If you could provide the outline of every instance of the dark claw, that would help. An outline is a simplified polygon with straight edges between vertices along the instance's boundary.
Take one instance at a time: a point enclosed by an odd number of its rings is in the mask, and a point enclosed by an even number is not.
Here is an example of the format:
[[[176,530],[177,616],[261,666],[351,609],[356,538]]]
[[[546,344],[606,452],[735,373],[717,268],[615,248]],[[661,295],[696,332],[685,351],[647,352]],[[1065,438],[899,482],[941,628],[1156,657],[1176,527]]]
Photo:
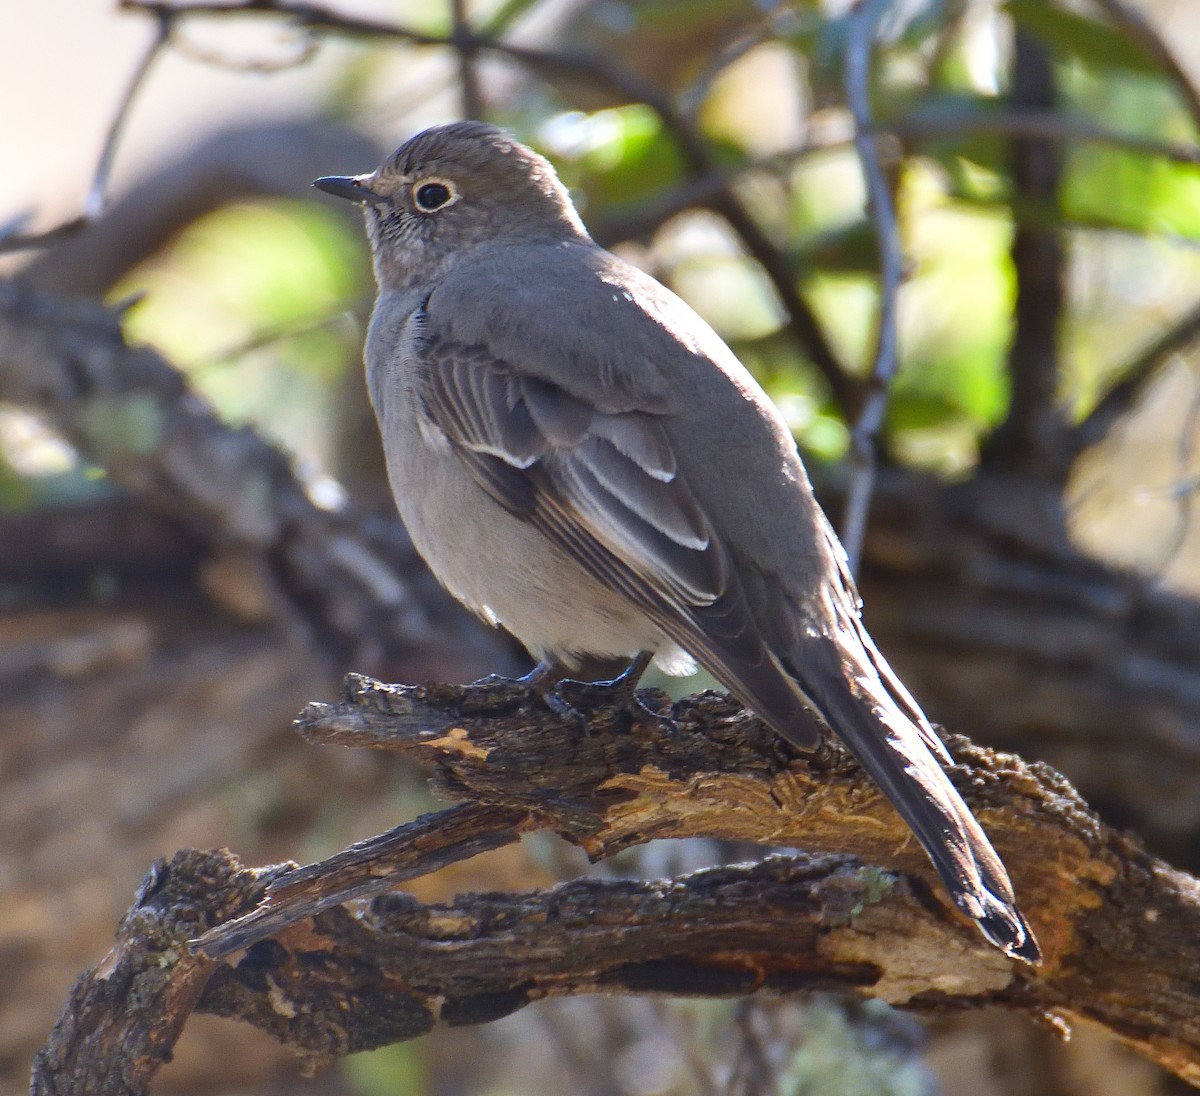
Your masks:
[[[589,707],[610,707],[639,721],[654,721],[665,733],[672,733],[677,729],[674,721],[650,709],[637,695],[638,682],[652,658],[648,652],[643,652],[633,659],[629,667],[614,679],[589,682],[564,677],[558,682],[553,694],[546,696],[548,704],[554,694],[576,715],[580,715],[570,701]]]
[[[590,733],[587,719],[582,712],[575,707],[559,693],[557,687],[552,690],[541,694],[541,698],[547,708],[564,719],[575,723],[585,736]],[[563,679],[557,684],[561,685],[565,682],[570,682],[570,679]]]
[[[562,718],[576,723],[584,734],[588,733],[588,720],[580,709],[607,707],[628,715],[634,720],[655,722],[665,733],[672,733],[677,729],[674,721],[655,712],[637,697],[638,683],[652,656],[644,651],[633,659],[628,667],[616,677],[608,680],[590,681],[577,680],[566,676],[566,670],[556,662],[543,662],[521,678],[509,678],[493,674],[472,683],[472,687],[490,690],[515,701],[519,696],[532,693],[541,699],[547,708]]]
[[[485,695],[474,698],[474,704],[480,704],[488,710],[516,708],[527,702],[531,693],[544,702],[566,671],[553,663],[542,662],[523,677],[513,678],[495,674],[490,674],[471,683],[469,687]],[[551,709],[557,710],[552,703]]]

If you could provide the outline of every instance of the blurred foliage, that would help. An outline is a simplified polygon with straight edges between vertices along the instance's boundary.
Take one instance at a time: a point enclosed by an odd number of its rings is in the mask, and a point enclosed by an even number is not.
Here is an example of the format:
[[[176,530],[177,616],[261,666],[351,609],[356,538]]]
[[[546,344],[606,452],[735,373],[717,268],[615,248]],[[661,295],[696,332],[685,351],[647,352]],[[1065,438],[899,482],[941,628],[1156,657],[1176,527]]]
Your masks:
[[[429,1066],[419,1043],[410,1042],[396,1044],[373,1051],[351,1055],[345,1061],[343,1069],[349,1091],[354,1096],[376,1096],[381,1093],[397,1093],[409,1096],[432,1091]]]
[[[1200,265],[1200,169],[1139,149],[1070,139],[1076,121],[1146,138],[1195,142],[1198,131],[1174,83],[1142,45],[1086,6],[1015,0],[995,4],[907,0],[888,9],[874,59],[873,97],[880,124],[917,118],[922,125],[890,164],[909,272],[901,296],[901,368],[891,394],[886,441],[899,460],[947,473],[970,471],[982,440],[1006,413],[1006,359],[1015,289],[1008,252],[1014,223],[1033,223],[1064,232],[1070,253],[1071,310],[1061,329],[1063,403],[1081,418],[1119,375],[1140,342],[1189,303]],[[795,265],[798,286],[848,370],[861,376],[869,369],[878,307],[875,226],[866,213],[860,167],[849,143],[806,149],[807,128],[844,120],[842,62],[849,18],[812,1],[783,7],[629,0],[587,7],[585,24],[616,60],[690,107],[714,163]],[[327,461],[332,443],[328,407],[338,398],[337,379],[356,366],[370,287],[366,251],[356,227],[318,198],[311,203],[259,202],[226,208],[199,221],[117,288],[113,297],[145,294],[129,320],[130,336],[159,345],[228,417],[253,423],[309,461]],[[844,456],[849,430],[787,328],[786,313],[764,273],[718,217],[683,211],[641,237],[634,258],[647,263],[719,330],[779,401],[804,450],[821,461]],[[612,225],[638,216],[690,182],[687,159],[653,104],[620,102],[585,110],[573,105],[574,87],[533,81],[505,98],[501,120],[553,158],[588,218]],[[1012,35],[1017,28],[1037,38],[1054,60],[1064,138],[1063,179],[1054,205],[1017,201],[1010,173],[1010,140],[987,126],[1006,106]],[[330,80],[330,108],[341,115],[359,115],[395,58],[379,47],[350,56]],[[153,428],[128,408],[97,409],[96,429],[120,445],[153,444]],[[477,25],[504,34],[542,12],[538,0],[509,0],[473,9]],[[425,33],[447,33],[452,23],[450,5],[406,2],[397,14]],[[38,497],[6,451],[0,461],[0,502],[11,507]]]
[[[361,232],[338,214],[314,203],[267,201],[227,206],[193,223],[161,254],[139,268],[114,289],[114,297],[143,296],[125,321],[129,338],[152,343],[188,373],[193,383],[233,421],[251,423],[304,459],[317,462],[327,459],[329,406],[335,401],[337,378],[357,361],[363,333],[357,317],[368,297],[369,261]],[[136,437],[144,439],[148,425],[137,420],[115,431],[124,436],[136,425]]]
[[[1068,235],[1072,279],[1082,284],[1116,237],[1142,237],[1163,277],[1157,287],[1133,275],[1136,291],[1107,276],[1108,301],[1078,292],[1062,332],[1062,399],[1074,416],[1084,415],[1117,377],[1138,342],[1186,304],[1200,240],[1200,168],[1109,144],[1066,141],[1062,184],[1054,206],[1016,202],[1009,167],[1010,141],[985,126],[989,116],[1004,110],[1014,27],[1036,36],[1054,60],[1066,137],[1074,119],[1150,138],[1194,142],[1197,130],[1173,83],[1143,47],[1087,7],[1021,0],[999,4],[907,0],[888,9],[875,55],[873,96],[879,120],[919,118],[921,137],[909,138],[891,165],[909,274],[901,296],[901,369],[892,391],[886,439],[895,458],[949,474],[970,471],[982,440],[1006,415],[1006,353],[1015,293],[1008,250],[1016,221],[1055,226]],[[690,106],[714,162],[795,265],[798,285],[848,370],[861,376],[870,368],[878,304],[875,226],[865,213],[860,167],[848,143],[813,151],[803,146],[807,127],[844,119],[842,63],[848,18],[812,1],[788,7],[644,1],[587,6],[583,26],[618,61]],[[356,366],[370,275],[360,232],[320,198],[311,203],[262,202],[226,208],[198,222],[118,288],[115,295],[146,294],[130,317],[130,334],[161,346],[227,416],[253,422],[308,460],[326,461],[331,451],[329,408],[340,376]],[[821,461],[844,456],[849,434],[823,383],[787,331],[786,315],[767,277],[719,218],[685,211],[641,238],[635,254],[711,321],[777,398],[804,449]],[[554,158],[587,218],[619,226],[690,183],[687,160],[653,104],[618,102],[587,110],[572,105],[572,87],[532,81],[506,95],[499,119]],[[354,55],[330,81],[330,108],[345,116],[366,110],[395,55],[381,47]],[[504,34],[540,16],[544,3],[509,0],[473,8],[477,25]],[[397,14],[425,33],[447,33],[452,23],[450,5],[402,2]],[[14,475],[0,475],[0,499],[20,498]],[[569,21],[557,33],[572,42]]]
[[[893,171],[910,274],[902,294],[902,369],[893,390],[887,430],[892,451],[899,459],[948,473],[970,470],[982,439],[1006,414],[1006,356],[1015,291],[1008,250],[1016,221],[1061,229],[1067,236],[1072,265],[1084,267],[1111,246],[1112,232],[1172,241],[1171,268],[1192,269],[1200,224],[1200,170],[1145,151],[1070,140],[1074,119],[1146,138],[1194,140],[1195,128],[1174,86],[1140,44],[1092,13],[1031,0],[1013,0],[996,12],[980,5],[900,4],[876,64],[875,102],[881,119],[918,117],[926,135],[911,141]],[[869,367],[877,303],[874,225],[864,216],[859,166],[848,146],[799,156],[797,135],[780,133],[776,157],[761,160],[751,145],[714,119],[730,114],[700,100],[716,163],[738,178],[739,192],[797,261],[801,287],[841,358],[860,375]],[[793,342],[777,339],[786,319],[765,278],[728,235],[687,214],[664,226],[651,241],[656,269],[731,342],[784,407],[803,447],[820,458],[836,459],[844,453],[846,429],[830,429],[837,415]],[[644,104],[590,112],[564,111],[540,126],[544,147],[559,163],[586,211],[610,224],[686,182],[686,169],[659,115]],[[1016,200],[1009,171],[1010,139],[987,129],[988,116],[1003,111],[1014,25],[1035,36],[1054,58],[1066,154],[1058,200],[1053,206]],[[794,86],[771,85],[771,97],[794,97],[814,107],[807,120],[821,120],[820,104],[839,104],[846,17],[826,18],[814,5],[798,5],[769,46],[795,50]],[[1123,358],[1093,353],[1098,337],[1071,318],[1063,325],[1063,401],[1075,416],[1083,415],[1123,369]],[[1132,347],[1148,329],[1147,304],[1156,323],[1188,301],[1178,276],[1152,301],[1108,301],[1102,345]],[[763,50],[750,49],[730,66],[754,69]],[[727,92],[722,80],[712,80],[710,98]]]
[[[1033,34],[1051,50],[1060,61],[1076,61],[1085,66],[1112,74],[1125,70],[1158,75],[1158,64],[1145,51],[1142,44],[1104,22],[1084,13],[1047,3],[1043,0],[1007,0],[1005,8],[1020,28]]]
[[[72,449],[34,416],[23,410],[0,405],[0,512],[17,512],[41,507],[68,505],[111,491],[101,469],[80,462]]]
[[[572,188],[582,210],[633,207],[681,183],[685,175],[685,163],[675,143],[663,131],[661,120],[649,106],[637,104],[588,113],[576,111],[559,114],[543,126],[537,144],[557,161],[565,183]]]
[[[911,1052],[907,1043],[911,1036],[889,1039],[886,1024],[901,1025],[904,1020],[881,1001],[870,1001],[858,1011],[867,1015],[851,1017],[841,1005],[831,1002],[817,1004],[807,1010],[803,1035],[796,1043],[787,1067],[777,1081],[779,1096],[931,1096],[938,1089],[933,1079]]]

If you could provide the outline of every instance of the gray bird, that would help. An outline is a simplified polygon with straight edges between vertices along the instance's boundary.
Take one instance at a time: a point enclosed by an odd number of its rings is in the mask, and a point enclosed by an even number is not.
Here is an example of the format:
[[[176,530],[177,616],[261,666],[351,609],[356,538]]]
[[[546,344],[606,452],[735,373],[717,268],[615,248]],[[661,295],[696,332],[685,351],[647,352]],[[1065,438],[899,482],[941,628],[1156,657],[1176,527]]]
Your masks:
[[[859,601],[840,543],[815,499],[789,429],[771,401],[709,325],[665,286],[593,243],[550,163],[501,131],[480,122],[436,126],[412,138],[370,175],[319,178],[317,188],[363,205],[379,291],[365,350],[367,376],[396,502],[418,551],[455,598],[513,634],[541,661],[529,680],[546,693],[585,658],[633,659],[618,683],[630,694],[651,656],[669,672],[696,660],[782,736],[804,752],[818,749],[824,725],[840,736],[918,836],[958,907],[1005,953],[1036,963],[1041,955],[1001,861],[941,767],[952,761],[911,695],[888,666],[861,622]]]

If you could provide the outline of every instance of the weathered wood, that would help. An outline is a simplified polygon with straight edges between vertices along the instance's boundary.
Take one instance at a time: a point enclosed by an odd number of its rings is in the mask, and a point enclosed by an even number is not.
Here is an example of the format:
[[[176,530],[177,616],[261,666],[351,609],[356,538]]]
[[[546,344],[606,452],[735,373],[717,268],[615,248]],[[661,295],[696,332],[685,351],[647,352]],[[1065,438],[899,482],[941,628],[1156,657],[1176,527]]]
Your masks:
[[[269,872],[239,870],[230,857],[187,850],[153,867],[140,886],[133,905],[121,923],[114,945],[102,961],[79,979],[48,1042],[34,1059],[30,1093],[70,1096],[117,1096],[145,1092],[156,1071],[170,1058],[175,1041],[209,979],[216,963],[188,946],[189,939],[212,924],[242,912],[259,897]]]
[[[708,693],[665,708],[661,694],[641,694],[675,722],[588,705],[589,690],[567,691],[585,719],[563,719],[518,686],[388,686],[351,674],[341,703],[306,708],[298,723],[309,740],[396,751],[420,760],[442,791],[468,801],[314,865],[247,872],[227,854],[182,853],[156,870],[144,892],[161,903],[169,943],[138,901],[109,960],[83,978],[35,1072],[33,1093],[55,1092],[58,1077],[82,1078],[94,1044],[96,1077],[111,1078],[118,1032],[128,1040],[128,1060],[143,1063],[113,1093],[139,1093],[169,1046],[145,1046],[146,1004],[172,1017],[191,1006],[252,1023],[285,1042],[311,1070],[350,1052],[420,1035],[436,1024],[483,1023],[545,996],[600,992],[724,995],[837,987],[923,1012],[995,1006],[1094,1023],[1187,1080],[1200,1085],[1200,1001],[1192,975],[1200,932],[1200,883],[1149,857],[1137,842],[1105,827],[1055,771],[947,738],[958,762],[951,776],[1003,854],[1046,957],[1039,969],[1007,960],[954,911],[897,815],[852,760],[835,746],[816,759],[802,759],[729,699]],[[598,858],[654,838],[703,835],[834,853],[785,857],[658,882],[580,881],[522,895],[466,896],[451,904],[427,905],[389,891],[402,879],[509,841],[533,827],[552,829]],[[156,969],[156,994],[108,991],[115,955],[126,970]],[[353,914],[331,902],[380,895]],[[166,907],[181,894],[182,919]],[[237,947],[236,963],[216,962]],[[185,945],[179,925],[196,930]]]

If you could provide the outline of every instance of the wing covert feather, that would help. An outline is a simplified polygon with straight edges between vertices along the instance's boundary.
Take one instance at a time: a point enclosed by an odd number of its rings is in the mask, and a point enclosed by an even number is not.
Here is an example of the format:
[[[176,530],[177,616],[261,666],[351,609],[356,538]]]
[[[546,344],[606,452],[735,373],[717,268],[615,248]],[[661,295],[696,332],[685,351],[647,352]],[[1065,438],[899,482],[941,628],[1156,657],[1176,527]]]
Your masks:
[[[428,425],[447,438],[476,480],[510,511],[528,517],[531,499],[555,499],[585,535],[596,539],[680,607],[709,604],[722,594],[728,571],[710,524],[679,473],[664,430],[652,415],[638,411],[606,413],[538,378],[527,377],[477,347],[463,347],[426,332],[417,373],[417,393]],[[501,461],[509,470],[497,469],[481,456]]]

